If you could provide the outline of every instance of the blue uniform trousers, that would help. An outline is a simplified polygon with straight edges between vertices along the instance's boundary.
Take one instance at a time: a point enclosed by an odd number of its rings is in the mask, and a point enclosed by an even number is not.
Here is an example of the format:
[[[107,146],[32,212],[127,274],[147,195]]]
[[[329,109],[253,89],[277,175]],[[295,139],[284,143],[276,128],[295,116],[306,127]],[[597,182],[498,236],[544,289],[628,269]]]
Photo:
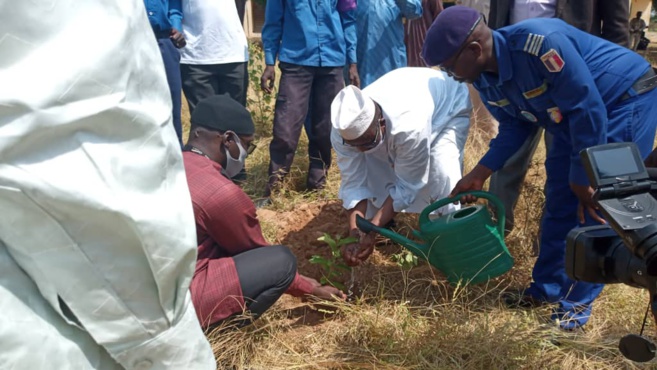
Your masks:
[[[565,256],[566,236],[571,229],[578,227],[577,214],[578,199],[570,189],[568,178],[571,152],[570,140],[565,132],[555,135],[553,144],[545,163],[547,175],[546,190],[546,205],[542,223],[542,232],[540,238],[540,252],[532,273],[533,283],[525,293],[535,298],[558,304],[552,318],[560,322],[562,328],[571,329],[586,323],[590,315],[592,302],[601,292],[603,285],[571,280],[565,273]],[[608,112],[608,123],[607,142],[635,142],[644,158],[652,151],[657,125],[657,88],[645,93],[620,102]],[[595,223],[587,218],[587,223],[580,226],[589,226]]]
[[[182,95],[182,85],[180,67],[180,52],[174,45],[170,38],[166,37],[158,38],[157,40],[164,64],[167,79],[172,100],[172,113],[173,123],[178,139],[182,145],[181,103]]]

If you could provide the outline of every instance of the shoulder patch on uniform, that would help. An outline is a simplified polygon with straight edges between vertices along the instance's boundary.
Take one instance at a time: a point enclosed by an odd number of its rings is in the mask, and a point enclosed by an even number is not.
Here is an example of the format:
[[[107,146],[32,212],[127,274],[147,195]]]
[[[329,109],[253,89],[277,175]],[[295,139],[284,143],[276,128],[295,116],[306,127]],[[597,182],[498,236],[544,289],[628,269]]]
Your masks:
[[[547,81],[544,81],[542,85],[534,89],[524,92],[523,93],[524,98],[527,99],[531,99],[537,97],[541,95],[547,91]]]
[[[553,107],[546,110],[549,115],[551,120],[556,123],[558,124],[563,120],[563,116],[559,108],[557,107]]]
[[[495,101],[487,101],[488,104],[492,106],[501,107],[503,107],[510,104],[511,103],[507,100],[509,99],[501,99],[503,100]]]
[[[538,56],[538,54],[545,38],[543,35],[541,35],[530,33],[527,37],[523,50],[523,51],[533,55]]]
[[[540,57],[540,58],[543,63],[549,72],[554,72],[552,73],[560,72],[563,68],[565,64],[564,60],[561,57],[555,49],[551,49]]]

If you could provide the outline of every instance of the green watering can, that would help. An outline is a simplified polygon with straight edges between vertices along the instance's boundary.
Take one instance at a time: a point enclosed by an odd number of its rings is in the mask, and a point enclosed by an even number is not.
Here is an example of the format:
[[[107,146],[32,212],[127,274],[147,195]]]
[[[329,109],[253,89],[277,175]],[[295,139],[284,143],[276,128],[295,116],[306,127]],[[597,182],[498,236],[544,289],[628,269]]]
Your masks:
[[[420,231],[413,230],[414,235],[423,240],[425,244],[420,244],[390,230],[376,226],[364,218],[357,216],[357,227],[364,232],[375,232],[400,244],[444,273],[450,283],[454,285],[458,283],[473,284],[485,282],[510,270],[514,262],[504,242],[504,208],[499,199],[490,193],[481,191],[471,191],[459,194],[451,198],[445,198],[430,205],[423,210],[419,218]],[[457,201],[464,195],[471,195],[488,200],[496,206],[498,217],[497,225],[493,222],[486,206],[480,205],[472,205],[434,219],[429,218],[430,213],[450,203]]]

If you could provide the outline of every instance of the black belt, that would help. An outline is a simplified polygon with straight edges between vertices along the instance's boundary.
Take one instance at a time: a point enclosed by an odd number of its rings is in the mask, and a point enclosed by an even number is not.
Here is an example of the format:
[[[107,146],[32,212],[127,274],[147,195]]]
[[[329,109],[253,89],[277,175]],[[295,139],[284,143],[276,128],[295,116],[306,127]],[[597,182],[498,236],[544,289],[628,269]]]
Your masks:
[[[635,91],[636,95],[639,95],[646,92],[652,90],[657,87],[657,75],[654,70],[651,68],[643,75],[633,84],[631,88]],[[632,97],[627,91],[618,101],[623,101]]]

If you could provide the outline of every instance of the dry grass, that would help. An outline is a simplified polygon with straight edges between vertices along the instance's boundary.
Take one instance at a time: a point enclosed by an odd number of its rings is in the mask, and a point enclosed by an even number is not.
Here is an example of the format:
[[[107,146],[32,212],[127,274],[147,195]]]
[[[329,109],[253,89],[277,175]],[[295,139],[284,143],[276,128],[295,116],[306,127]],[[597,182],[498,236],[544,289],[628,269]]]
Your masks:
[[[499,294],[505,289],[523,287],[529,283],[543,198],[544,173],[542,164],[545,153],[542,148],[536,155],[516,210],[516,229],[506,240],[517,265],[510,273],[484,286],[452,288],[425,263],[408,271],[399,268],[383,254],[371,260],[368,275],[358,277],[363,285],[361,296],[349,303],[336,303],[319,306],[286,296],[252,326],[239,330],[231,330],[208,334],[220,368],[233,369],[638,369],[655,368],[655,365],[638,365],[625,360],[617,350],[618,339],[627,333],[639,333],[647,296],[639,290],[620,285],[608,286],[596,303],[585,333],[567,333],[559,330],[549,321],[550,309],[514,310],[503,307]],[[302,138],[295,160],[295,164],[282,193],[275,196],[269,210],[279,213],[288,212],[302,204],[327,199],[335,199],[339,185],[339,173],[335,165],[331,170],[327,188],[322,194],[303,194],[307,162],[306,139]],[[266,179],[271,122],[258,122],[257,149],[246,161],[250,178],[244,189],[253,197],[261,196]],[[486,114],[479,112],[472,127],[466,149],[466,170],[471,169],[486,150],[491,133],[490,125],[482,124]],[[264,233],[271,241],[280,241],[280,231],[277,223],[263,222]],[[412,225],[415,219],[406,217],[404,223]]]

